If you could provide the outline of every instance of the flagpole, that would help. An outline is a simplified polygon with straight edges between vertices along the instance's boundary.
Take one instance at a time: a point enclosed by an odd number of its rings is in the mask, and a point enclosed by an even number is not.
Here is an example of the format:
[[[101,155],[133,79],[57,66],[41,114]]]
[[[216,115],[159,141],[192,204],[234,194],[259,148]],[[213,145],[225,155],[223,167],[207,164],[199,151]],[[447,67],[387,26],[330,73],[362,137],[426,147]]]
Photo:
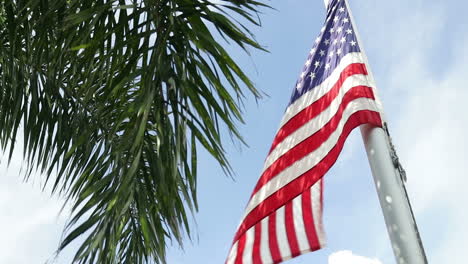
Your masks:
[[[361,131],[370,165],[378,195],[395,257],[398,264],[427,264],[427,260],[410,203],[403,180],[405,176],[398,168],[400,165],[392,160],[392,151],[388,135],[385,130],[379,127],[373,127],[369,125],[361,125]]]
[[[409,199],[406,190],[404,181],[406,177],[405,173],[400,164],[391,140],[386,123],[383,128],[364,125],[360,127],[373,177],[382,210],[395,257],[398,264],[428,264],[427,259],[419,233]],[[354,28],[355,34],[359,43],[367,65],[368,63],[356,28]],[[350,18],[355,26],[354,20],[347,0],[344,0],[347,6]],[[370,78],[374,81],[370,67],[367,66]],[[329,0],[324,0],[325,7],[328,7]]]

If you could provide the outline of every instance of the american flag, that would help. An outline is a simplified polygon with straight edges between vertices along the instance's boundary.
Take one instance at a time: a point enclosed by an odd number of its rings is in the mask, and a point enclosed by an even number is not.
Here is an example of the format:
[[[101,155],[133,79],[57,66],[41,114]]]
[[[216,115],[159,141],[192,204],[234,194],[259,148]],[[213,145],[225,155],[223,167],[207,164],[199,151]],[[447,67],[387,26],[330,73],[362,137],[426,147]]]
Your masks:
[[[247,205],[245,212],[234,238],[226,263],[231,264],[251,263],[258,264],[278,263],[305,253],[323,248],[325,241],[322,225],[323,185],[322,177],[336,161],[350,132],[361,124],[382,125],[380,101],[376,98],[375,85],[366,68],[365,57],[359,45],[346,0],[331,0],[328,6],[326,21],[312,48],[293,91],[292,96],[265,162],[264,169]]]

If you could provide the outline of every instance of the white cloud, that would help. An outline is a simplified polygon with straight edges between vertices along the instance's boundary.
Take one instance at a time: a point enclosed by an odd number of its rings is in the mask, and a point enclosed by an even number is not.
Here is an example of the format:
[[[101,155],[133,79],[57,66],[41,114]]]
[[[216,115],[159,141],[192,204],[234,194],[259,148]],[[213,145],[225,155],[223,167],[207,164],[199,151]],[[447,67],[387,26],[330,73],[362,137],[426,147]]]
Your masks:
[[[31,181],[26,183],[22,182],[22,169],[24,164],[20,158],[20,150],[22,150],[22,139],[21,135],[17,141],[17,149],[9,166],[6,164],[7,157],[3,156],[0,159],[2,162],[0,166],[0,235],[0,263],[18,264],[27,263],[43,263],[54,260],[63,228],[67,217],[67,210],[59,214],[63,201],[53,197],[51,198],[47,191],[43,192],[40,185],[40,175],[34,174],[31,177]],[[67,256],[60,257],[60,260],[56,259],[57,263],[65,263],[70,262],[63,259],[71,257],[67,250]]]
[[[351,251],[347,250],[342,250],[344,251],[339,251],[334,253],[330,255],[328,260],[328,264],[382,264],[382,262],[375,258],[371,259],[366,257],[355,255]]]
[[[468,34],[465,40],[452,48],[462,51],[455,60],[452,68],[443,79],[425,81],[426,85],[417,89],[410,94],[410,101],[405,107],[404,112],[408,113],[399,124],[399,135],[406,135],[401,145],[402,155],[406,161],[406,165],[409,177],[409,190],[419,215],[434,215],[431,220],[422,218],[418,219],[423,225],[422,234],[429,240],[433,237],[438,237],[437,250],[431,253],[435,263],[447,262],[452,263],[465,263],[468,256],[468,252],[464,250],[468,231],[466,224],[468,213],[460,207],[468,202],[468,178],[466,177],[468,169],[468,141],[466,137],[468,133],[468,116],[466,106],[468,91],[466,87],[466,69],[468,69],[468,53],[463,51],[468,43]]]
[[[467,108],[468,92],[466,78],[468,66],[468,31],[455,28],[461,25],[452,21],[458,11],[447,7],[457,5],[456,1],[436,2],[408,1],[398,0],[369,7],[368,13],[383,14],[374,25],[385,25],[384,29],[374,26],[368,27],[365,41],[366,47],[385,47],[386,52],[380,56],[381,70],[377,71],[378,83],[384,102],[398,152],[408,175],[408,189],[430,263],[466,263],[468,253],[465,249],[466,245],[468,212],[462,208],[468,201],[468,179],[467,175],[468,167],[468,112]],[[393,19],[393,23],[387,23],[397,14],[399,19]],[[371,25],[367,20],[361,23]],[[387,11],[379,10],[386,7]]]

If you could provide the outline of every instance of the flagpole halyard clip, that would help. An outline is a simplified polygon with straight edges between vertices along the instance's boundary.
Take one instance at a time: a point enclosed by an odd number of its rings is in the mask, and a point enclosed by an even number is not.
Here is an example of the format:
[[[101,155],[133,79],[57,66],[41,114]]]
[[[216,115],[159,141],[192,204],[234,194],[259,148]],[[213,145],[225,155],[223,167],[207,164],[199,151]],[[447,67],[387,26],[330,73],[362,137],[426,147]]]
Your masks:
[[[391,138],[387,123],[385,122],[383,122],[383,128],[387,136],[389,145],[390,147],[390,155],[394,166],[398,171],[400,176],[403,183],[406,183],[407,181],[406,171],[404,169],[402,165],[396,152],[396,150]]]

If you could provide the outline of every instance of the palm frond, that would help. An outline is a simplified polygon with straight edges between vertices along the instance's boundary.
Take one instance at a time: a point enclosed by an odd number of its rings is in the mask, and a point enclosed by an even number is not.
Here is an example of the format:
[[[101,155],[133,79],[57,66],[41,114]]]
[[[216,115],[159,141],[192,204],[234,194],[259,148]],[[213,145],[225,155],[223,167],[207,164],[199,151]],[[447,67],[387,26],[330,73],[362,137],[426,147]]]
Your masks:
[[[197,146],[203,146],[229,175],[232,171],[224,151],[220,125],[225,127],[236,139],[243,140],[236,126],[242,119],[241,105],[246,91],[259,99],[260,93],[218,40],[220,36],[246,50],[250,47],[263,50],[243,23],[259,26],[258,10],[268,6],[263,3],[251,0],[231,0],[212,2],[205,0],[133,0],[72,0],[7,0],[0,3],[0,144],[3,150],[12,154],[19,130],[24,136],[24,155],[29,165],[28,176],[37,169],[46,175],[46,185],[52,186],[53,192],[63,194],[72,205],[73,213],[59,250],[63,249],[79,236],[86,236],[75,256],[75,263],[164,263],[167,240],[174,239],[182,245],[184,233],[190,234],[188,213],[197,210],[196,190],[197,178]]]

